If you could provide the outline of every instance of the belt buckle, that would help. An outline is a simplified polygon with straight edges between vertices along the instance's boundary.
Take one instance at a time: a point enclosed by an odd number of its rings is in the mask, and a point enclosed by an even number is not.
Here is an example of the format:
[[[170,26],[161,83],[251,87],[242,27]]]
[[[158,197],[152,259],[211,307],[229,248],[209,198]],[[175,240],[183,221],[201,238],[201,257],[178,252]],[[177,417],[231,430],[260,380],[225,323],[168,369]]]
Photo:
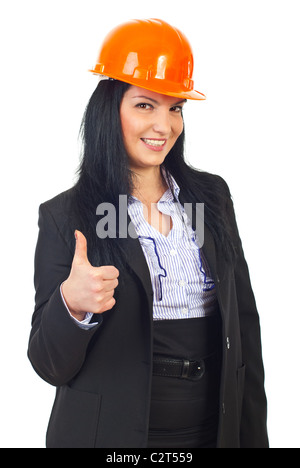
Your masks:
[[[203,376],[205,372],[205,364],[204,360],[199,360],[201,361],[197,361],[197,366],[195,374],[192,379],[193,380],[197,381],[201,379]]]
[[[189,375],[190,367],[190,361],[188,360],[183,360],[183,364],[181,376],[182,379],[186,379],[196,381],[200,380],[203,376],[205,372],[205,365],[204,360],[197,361],[196,366],[197,366],[192,375]]]

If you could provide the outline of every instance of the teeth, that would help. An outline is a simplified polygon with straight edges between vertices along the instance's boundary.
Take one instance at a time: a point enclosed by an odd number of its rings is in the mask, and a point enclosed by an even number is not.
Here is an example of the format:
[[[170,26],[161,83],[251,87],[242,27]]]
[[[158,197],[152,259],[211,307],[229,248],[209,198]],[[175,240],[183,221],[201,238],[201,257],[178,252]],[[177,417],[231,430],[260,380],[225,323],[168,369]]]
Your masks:
[[[160,147],[164,145],[165,144],[165,140],[161,141],[148,139],[143,139],[144,142],[149,145],[154,146]]]

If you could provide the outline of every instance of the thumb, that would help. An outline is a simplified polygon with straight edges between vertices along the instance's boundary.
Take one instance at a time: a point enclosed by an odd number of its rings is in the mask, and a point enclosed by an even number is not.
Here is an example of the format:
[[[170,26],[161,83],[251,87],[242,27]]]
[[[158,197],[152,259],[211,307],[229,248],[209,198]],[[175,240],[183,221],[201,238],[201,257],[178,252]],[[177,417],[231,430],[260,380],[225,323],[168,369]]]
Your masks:
[[[75,233],[74,233],[76,241],[75,251],[73,261],[74,264],[74,261],[79,264],[89,263],[88,257],[87,254],[87,241],[85,237],[80,231],[76,230],[75,229]]]

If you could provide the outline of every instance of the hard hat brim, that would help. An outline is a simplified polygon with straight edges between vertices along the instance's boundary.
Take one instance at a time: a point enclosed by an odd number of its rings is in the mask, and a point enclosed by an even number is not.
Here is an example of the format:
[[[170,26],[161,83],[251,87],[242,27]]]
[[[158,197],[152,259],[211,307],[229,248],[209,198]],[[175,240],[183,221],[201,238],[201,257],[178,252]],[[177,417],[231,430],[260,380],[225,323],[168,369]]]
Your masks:
[[[206,96],[202,93],[198,91],[194,90],[187,91],[181,90],[169,90],[171,91],[165,89],[165,83],[161,83],[163,86],[160,87],[160,80],[155,80],[155,84],[153,84],[153,81],[149,82],[149,85],[144,83],[141,87],[140,81],[132,79],[129,77],[125,79],[115,76],[107,73],[104,75],[93,69],[88,70],[95,75],[102,76],[120,81],[122,81],[142,89],[146,89],[150,91],[155,92],[159,94],[191,100],[206,100]]]

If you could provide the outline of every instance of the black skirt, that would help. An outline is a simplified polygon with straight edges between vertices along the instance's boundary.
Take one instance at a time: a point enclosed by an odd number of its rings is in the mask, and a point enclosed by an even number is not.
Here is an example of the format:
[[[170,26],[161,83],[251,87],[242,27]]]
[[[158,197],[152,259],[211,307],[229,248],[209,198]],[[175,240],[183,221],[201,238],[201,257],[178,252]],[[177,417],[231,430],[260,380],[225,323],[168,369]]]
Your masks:
[[[190,319],[154,321],[154,359],[159,356],[194,361],[203,360],[209,362],[202,377],[198,380],[176,377],[153,375],[152,386],[152,393],[149,428],[148,448],[212,448],[216,446],[218,426],[221,358],[221,333],[219,315],[209,317]]]

